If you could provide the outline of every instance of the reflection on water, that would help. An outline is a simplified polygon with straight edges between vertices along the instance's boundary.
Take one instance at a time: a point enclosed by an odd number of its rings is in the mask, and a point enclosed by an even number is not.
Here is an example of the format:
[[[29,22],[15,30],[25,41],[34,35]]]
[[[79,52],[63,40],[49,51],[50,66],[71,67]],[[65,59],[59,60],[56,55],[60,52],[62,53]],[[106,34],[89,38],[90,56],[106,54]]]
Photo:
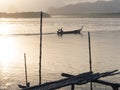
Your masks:
[[[54,32],[54,34],[43,35],[43,40],[42,73],[42,83],[49,81],[57,80],[62,78],[60,73],[67,72],[65,73],[77,74],[89,71],[88,54],[88,42],[87,31],[91,30],[91,38],[92,54],[93,70],[96,72],[102,72],[116,69],[120,70],[120,60],[119,62],[120,56],[120,41],[119,43],[120,37],[119,24],[117,19],[113,20],[114,19],[107,19],[107,22],[103,19],[77,19],[69,18],[60,19],[52,18],[50,19],[45,19],[43,28],[43,32],[48,32],[49,33]],[[18,89],[17,85],[20,84],[24,84],[25,86],[24,67],[24,53],[26,53],[28,73],[28,81],[32,84],[30,85],[34,85],[38,84],[38,75],[39,53],[39,35],[31,36],[33,35],[25,36],[20,36],[15,35],[17,36],[0,36],[0,89],[16,90]],[[9,20],[11,19],[7,20],[4,20],[5,23],[0,22],[0,29],[1,34],[12,33],[18,34],[21,33],[39,33],[39,19],[15,19]],[[56,35],[56,33],[58,27],[63,25],[63,26],[65,30],[78,29],[78,28],[85,23],[85,27],[82,32],[82,38],[81,35],[76,35],[72,34],[70,35],[65,35],[61,38]],[[106,78],[104,79],[106,80],[115,82],[119,82],[118,78],[120,78],[119,74],[117,76]],[[85,86],[76,86],[76,90],[85,90],[89,88],[89,85]],[[6,29],[2,27],[6,27],[3,25],[8,25],[9,29]],[[115,28],[112,32],[111,29],[111,27]],[[14,27],[10,29],[13,25]],[[63,89],[68,90],[68,88]],[[110,21],[114,23],[110,23],[110,22]],[[5,30],[1,30],[2,28]],[[97,85],[101,87],[103,86]],[[115,27],[117,25],[116,29]],[[96,21],[98,20],[99,22]],[[98,29],[96,28],[99,27]],[[95,87],[98,88],[100,87]]]
[[[16,43],[13,38],[0,38],[0,56],[1,60],[0,60],[2,64],[5,64],[6,62],[6,64],[12,61],[9,61],[15,58],[13,57],[16,56],[17,49],[16,48]],[[3,59],[3,60],[2,61],[2,59]]]
[[[12,30],[16,29],[15,25],[9,22],[8,23],[8,19],[0,19],[1,20],[0,25],[0,35],[5,34],[13,33],[12,32]]]
[[[1,25],[0,23],[0,34],[5,34],[9,33],[10,27],[12,29],[9,25],[9,24],[2,23]]]

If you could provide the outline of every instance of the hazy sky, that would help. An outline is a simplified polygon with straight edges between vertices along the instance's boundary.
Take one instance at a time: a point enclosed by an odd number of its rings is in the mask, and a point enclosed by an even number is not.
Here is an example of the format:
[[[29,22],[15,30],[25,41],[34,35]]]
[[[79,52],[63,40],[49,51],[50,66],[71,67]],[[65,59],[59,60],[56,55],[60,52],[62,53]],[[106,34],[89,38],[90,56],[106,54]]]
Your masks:
[[[99,0],[0,0],[0,12],[9,12],[24,11],[42,11],[40,10],[45,11],[46,11],[48,7],[57,7],[64,6],[69,4],[73,4],[83,2],[94,2]],[[103,0],[101,1],[106,1],[104,0]]]

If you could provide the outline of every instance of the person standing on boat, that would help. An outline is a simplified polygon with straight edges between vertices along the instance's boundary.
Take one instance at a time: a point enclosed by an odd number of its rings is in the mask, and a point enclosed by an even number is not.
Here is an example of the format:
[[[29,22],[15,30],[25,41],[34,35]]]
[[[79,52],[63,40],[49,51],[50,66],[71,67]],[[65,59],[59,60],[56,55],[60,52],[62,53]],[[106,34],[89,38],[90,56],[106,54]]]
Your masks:
[[[59,34],[60,33],[63,33],[63,29],[61,28],[62,29],[58,29]]]
[[[63,29],[61,27],[60,32],[63,33]]]

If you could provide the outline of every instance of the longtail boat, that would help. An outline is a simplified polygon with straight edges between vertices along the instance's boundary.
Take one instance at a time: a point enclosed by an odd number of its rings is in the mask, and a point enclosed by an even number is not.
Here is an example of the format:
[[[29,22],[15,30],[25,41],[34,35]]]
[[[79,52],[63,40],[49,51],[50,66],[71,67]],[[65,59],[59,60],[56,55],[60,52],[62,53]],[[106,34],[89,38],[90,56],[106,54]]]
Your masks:
[[[69,31],[63,31],[61,27],[61,29],[58,29],[57,33],[58,35],[69,34],[80,34],[81,30],[82,32],[83,27],[83,25],[80,29]]]

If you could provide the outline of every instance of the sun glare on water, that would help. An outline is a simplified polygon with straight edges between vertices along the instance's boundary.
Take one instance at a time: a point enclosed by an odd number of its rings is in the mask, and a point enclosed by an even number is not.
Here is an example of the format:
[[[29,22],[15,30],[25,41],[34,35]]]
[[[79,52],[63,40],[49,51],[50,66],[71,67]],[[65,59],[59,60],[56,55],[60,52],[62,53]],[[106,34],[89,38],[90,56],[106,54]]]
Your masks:
[[[14,38],[10,37],[4,37],[4,35],[10,34],[14,32],[10,32],[13,30],[11,29],[14,29],[13,25],[9,24],[7,21],[3,22],[2,21],[4,20],[1,20],[0,25],[0,35],[3,35],[1,36],[0,37],[0,66],[4,67],[2,68],[7,68],[10,62],[11,62],[15,59],[14,58],[16,52],[16,48],[15,45],[16,47],[16,42]]]
[[[8,34],[12,33],[12,32],[15,28],[15,26],[13,24],[9,23],[9,19],[3,19],[5,18],[1,19],[0,18],[1,23],[0,21],[0,34]]]
[[[1,36],[0,41],[0,63],[4,66],[6,66],[9,62],[13,61],[14,57],[16,53],[16,50],[15,43],[14,39],[10,38],[3,38],[5,37],[2,38]]]
[[[0,24],[0,34],[8,34],[9,32],[10,26],[9,25],[2,23],[4,24]]]

